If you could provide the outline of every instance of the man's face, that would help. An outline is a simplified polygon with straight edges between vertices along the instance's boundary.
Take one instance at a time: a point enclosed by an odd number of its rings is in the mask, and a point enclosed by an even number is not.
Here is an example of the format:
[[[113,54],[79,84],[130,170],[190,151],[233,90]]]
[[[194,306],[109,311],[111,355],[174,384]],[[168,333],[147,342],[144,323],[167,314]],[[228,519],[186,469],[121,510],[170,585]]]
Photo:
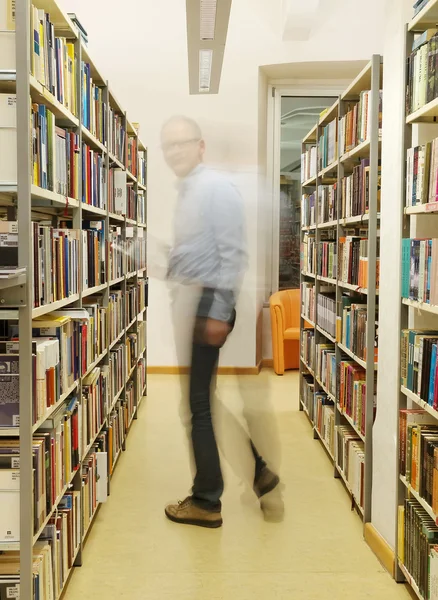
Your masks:
[[[189,124],[181,121],[182,122],[173,122],[166,125],[162,132],[162,148],[167,165],[172,169],[176,176],[182,178],[187,176],[202,160],[205,148],[204,141],[197,138]]]

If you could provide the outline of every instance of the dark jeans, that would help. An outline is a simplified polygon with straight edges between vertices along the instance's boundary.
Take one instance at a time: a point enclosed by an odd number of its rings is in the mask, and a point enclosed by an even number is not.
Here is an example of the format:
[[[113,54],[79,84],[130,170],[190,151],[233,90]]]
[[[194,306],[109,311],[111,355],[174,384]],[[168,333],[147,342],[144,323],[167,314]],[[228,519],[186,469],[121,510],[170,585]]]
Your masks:
[[[211,408],[211,394],[212,382],[217,370],[220,348],[201,343],[194,339],[192,347],[192,354],[189,397],[192,416],[192,441],[196,472],[192,493],[194,502],[199,506],[208,510],[220,510],[221,506],[220,500],[224,487],[217,444],[212,421]],[[255,460],[255,476],[256,478],[266,464],[260,456],[251,440],[249,440]]]

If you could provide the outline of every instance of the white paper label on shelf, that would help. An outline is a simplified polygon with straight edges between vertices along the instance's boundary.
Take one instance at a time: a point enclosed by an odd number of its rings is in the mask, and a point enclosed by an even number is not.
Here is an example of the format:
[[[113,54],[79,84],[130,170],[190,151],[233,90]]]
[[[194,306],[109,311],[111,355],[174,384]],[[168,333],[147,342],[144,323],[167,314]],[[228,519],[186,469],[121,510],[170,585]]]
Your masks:
[[[143,238],[144,236],[144,232],[143,228],[139,228],[138,231],[138,238]]]
[[[132,226],[128,226],[127,228],[126,226],[126,238],[133,238],[134,236],[134,228]]]
[[[20,422],[19,421],[19,415],[13,415],[13,420],[12,418],[13,424],[14,427],[19,427]]]
[[[12,457],[11,462],[11,468],[14,469],[19,469],[20,467],[20,459],[17,455],[17,457]]]
[[[127,187],[126,172],[115,169],[114,172],[114,179],[115,201],[115,212],[122,214],[126,214],[127,196]]]
[[[425,205],[426,212],[433,212],[438,211],[438,202],[436,203],[430,203]]]
[[[9,600],[9,598],[14,598],[19,599],[20,597],[20,587],[18,583],[14,585],[7,588],[6,596]]]

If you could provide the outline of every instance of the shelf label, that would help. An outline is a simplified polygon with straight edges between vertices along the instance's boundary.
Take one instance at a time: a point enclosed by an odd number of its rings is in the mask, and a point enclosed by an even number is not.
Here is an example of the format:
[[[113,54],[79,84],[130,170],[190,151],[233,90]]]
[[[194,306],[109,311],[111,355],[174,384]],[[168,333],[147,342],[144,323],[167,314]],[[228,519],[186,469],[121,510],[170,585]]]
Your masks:
[[[438,211],[438,202],[434,203],[430,203],[425,205],[425,208],[426,212],[434,212]]]

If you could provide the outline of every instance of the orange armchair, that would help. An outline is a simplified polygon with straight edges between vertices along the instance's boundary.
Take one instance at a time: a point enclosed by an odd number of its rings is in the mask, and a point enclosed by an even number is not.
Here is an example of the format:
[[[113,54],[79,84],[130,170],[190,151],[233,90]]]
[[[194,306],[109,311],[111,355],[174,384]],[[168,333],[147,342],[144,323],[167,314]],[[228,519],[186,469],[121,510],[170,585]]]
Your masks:
[[[283,375],[285,370],[299,368],[300,352],[300,290],[297,289],[276,292],[270,298],[270,309],[274,370],[277,375]]]

